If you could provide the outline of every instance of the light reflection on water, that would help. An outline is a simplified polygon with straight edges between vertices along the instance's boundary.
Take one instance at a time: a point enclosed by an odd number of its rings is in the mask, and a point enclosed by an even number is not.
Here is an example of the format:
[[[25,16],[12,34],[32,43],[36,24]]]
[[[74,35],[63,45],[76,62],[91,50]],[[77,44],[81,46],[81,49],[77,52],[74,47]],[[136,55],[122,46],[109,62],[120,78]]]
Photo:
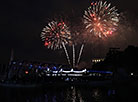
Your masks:
[[[3,102],[113,102],[114,98],[114,93],[113,89],[109,88],[101,87],[94,87],[76,86],[58,86],[60,87],[54,86],[55,87],[51,86],[50,88],[50,86],[43,89],[25,89],[20,89],[16,90],[16,91],[12,89],[8,90],[8,88],[6,92],[3,92],[3,96],[2,97],[5,101]]]

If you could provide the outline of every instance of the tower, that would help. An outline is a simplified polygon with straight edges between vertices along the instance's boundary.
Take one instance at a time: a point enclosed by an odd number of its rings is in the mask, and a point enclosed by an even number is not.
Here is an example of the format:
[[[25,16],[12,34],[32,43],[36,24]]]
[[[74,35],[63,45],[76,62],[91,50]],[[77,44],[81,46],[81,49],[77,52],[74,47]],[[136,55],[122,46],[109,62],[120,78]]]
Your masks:
[[[14,57],[14,51],[12,47],[11,52],[11,54],[9,64],[10,66],[12,61],[13,61]]]

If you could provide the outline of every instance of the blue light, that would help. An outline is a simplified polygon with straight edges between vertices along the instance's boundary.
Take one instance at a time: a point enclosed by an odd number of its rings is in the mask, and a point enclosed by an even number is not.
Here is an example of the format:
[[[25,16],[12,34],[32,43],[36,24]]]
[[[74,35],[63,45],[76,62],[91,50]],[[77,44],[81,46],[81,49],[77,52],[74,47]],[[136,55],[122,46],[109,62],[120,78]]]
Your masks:
[[[13,62],[13,64],[16,64],[16,62]]]
[[[90,70],[87,72],[92,72],[101,73],[105,73],[112,74],[112,72],[108,71],[98,71],[94,70]]]
[[[37,67],[40,69],[41,69],[41,66]]]
[[[56,70],[58,68],[54,66],[53,69]]]
[[[31,64],[29,68],[30,69],[34,66]]]
[[[69,78],[66,78],[65,81],[69,81]]]
[[[19,65],[22,65],[22,63],[19,63]]]

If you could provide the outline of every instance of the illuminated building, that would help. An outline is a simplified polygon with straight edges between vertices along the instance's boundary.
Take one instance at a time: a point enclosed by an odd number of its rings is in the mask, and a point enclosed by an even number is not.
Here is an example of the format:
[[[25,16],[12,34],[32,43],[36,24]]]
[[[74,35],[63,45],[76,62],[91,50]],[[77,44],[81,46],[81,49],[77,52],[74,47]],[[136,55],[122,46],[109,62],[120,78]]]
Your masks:
[[[92,59],[92,65],[105,60],[103,59],[105,58],[96,58]]]

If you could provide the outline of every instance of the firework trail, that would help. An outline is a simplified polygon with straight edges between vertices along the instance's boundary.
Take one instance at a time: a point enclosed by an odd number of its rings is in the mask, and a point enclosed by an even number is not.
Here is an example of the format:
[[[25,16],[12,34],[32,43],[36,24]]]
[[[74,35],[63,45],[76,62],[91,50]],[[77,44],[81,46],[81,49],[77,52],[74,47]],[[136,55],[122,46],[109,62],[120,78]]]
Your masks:
[[[84,44],[82,44],[79,54],[79,55],[77,62],[77,66],[79,64],[82,53],[84,46]]]
[[[73,69],[75,66],[75,45],[74,44],[72,45],[73,49]]]
[[[71,65],[70,59],[66,48],[64,42],[62,42],[63,47],[66,54],[67,60],[68,60],[68,64]]]
[[[110,7],[111,5],[111,3],[107,4],[106,0],[105,2],[99,1],[100,2],[95,2],[91,3],[91,5],[88,9],[83,16],[84,20],[85,27],[88,31],[89,32],[95,35],[96,36],[100,37],[100,38],[109,36],[110,35],[117,30],[119,19],[119,14],[117,13],[117,9],[116,9],[114,5],[114,7]]]

